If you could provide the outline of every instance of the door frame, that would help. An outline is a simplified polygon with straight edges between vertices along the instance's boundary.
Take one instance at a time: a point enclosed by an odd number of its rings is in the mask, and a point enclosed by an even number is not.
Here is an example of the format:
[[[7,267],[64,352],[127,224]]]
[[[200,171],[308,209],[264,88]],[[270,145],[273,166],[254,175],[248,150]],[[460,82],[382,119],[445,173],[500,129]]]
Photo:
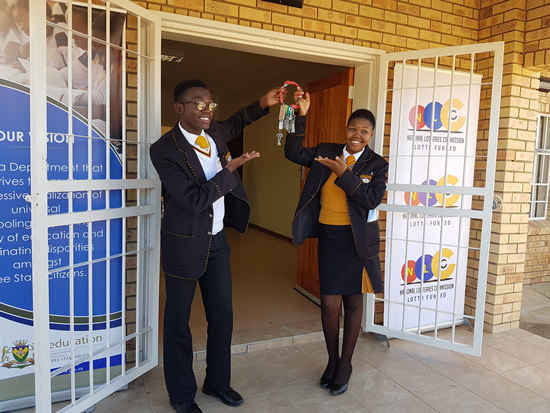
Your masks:
[[[374,113],[378,101],[376,88],[370,87],[378,77],[379,58],[387,52],[383,50],[370,48],[293,35],[221,22],[163,12],[156,12],[160,16],[161,22],[162,39],[166,39],[257,54],[316,63],[351,67],[355,68],[355,74],[353,100],[353,110],[362,107],[372,108]]]

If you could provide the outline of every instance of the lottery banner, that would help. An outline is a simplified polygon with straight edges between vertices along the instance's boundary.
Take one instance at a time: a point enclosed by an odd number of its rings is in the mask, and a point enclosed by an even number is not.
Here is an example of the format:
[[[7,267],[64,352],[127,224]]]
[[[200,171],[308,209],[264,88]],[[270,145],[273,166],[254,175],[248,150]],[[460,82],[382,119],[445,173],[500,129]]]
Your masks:
[[[472,202],[471,196],[449,193],[431,193],[396,191],[388,194],[388,204],[433,207],[433,214],[408,213],[388,213],[387,222],[386,261],[385,316],[384,325],[392,329],[427,329],[447,324],[464,311],[470,224],[469,218],[445,216],[445,209],[457,209],[470,210]],[[481,76],[444,70],[396,64],[394,74],[389,181],[394,184],[472,187],[473,181],[481,82]]]

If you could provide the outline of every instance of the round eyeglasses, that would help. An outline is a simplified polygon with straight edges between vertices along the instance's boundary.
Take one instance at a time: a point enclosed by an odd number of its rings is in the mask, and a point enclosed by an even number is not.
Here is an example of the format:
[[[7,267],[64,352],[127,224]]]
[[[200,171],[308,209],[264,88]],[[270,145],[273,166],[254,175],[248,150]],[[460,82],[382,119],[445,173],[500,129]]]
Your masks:
[[[194,103],[199,111],[204,111],[207,107],[209,111],[214,111],[218,106],[218,104],[213,102],[207,103],[205,101],[199,100],[195,100],[197,101],[190,101],[178,102],[184,104],[190,103]]]

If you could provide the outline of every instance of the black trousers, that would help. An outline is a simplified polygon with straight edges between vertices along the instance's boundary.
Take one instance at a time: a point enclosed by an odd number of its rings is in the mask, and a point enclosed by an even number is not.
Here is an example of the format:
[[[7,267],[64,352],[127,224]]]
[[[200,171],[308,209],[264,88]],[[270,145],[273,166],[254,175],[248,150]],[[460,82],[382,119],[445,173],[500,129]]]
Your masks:
[[[230,256],[231,250],[226,238],[225,232],[222,231],[213,236],[206,272],[198,280],[200,287],[208,325],[207,334],[206,380],[211,388],[220,391],[229,390],[231,371],[231,342],[233,326],[231,273],[230,264]],[[193,354],[192,339],[189,322],[192,301],[196,290],[197,280],[184,280],[165,276],[166,302],[164,321],[164,368],[166,385],[171,401],[178,403],[194,400],[197,389],[197,385],[193,371]]]

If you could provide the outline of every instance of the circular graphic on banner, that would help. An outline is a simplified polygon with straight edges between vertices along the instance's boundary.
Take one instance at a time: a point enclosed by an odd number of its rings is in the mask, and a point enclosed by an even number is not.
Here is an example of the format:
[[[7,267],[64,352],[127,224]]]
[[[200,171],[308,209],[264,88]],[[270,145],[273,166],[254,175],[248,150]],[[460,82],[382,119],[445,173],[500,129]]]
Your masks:
[[[31,145],[29,109],[30,103],[28,89],[23,86],[2,80],[0,86],[0,110],[4,117],[0,139],[0,243],[0,317],[27,325],[32,325],[32,249],[31,204],[24,199],[30,192],[30,151]],[[109,301],[112,325],[121,324],[121,317],[112,317],[122,311],[122,258],[103,260],[99,259],[122,253],[122,219],[112,219],[107,228],[107,221],[75,224],[71,233],[69,225],[48,228],[48,270],[50,298],[51,329],[69,330],[70,304],[69,300],[70,272],[69,267],[71,256],[75,267],[73,273],[75,295],[74,304],[74,316],[79,317],[88,317],[89,307],[88,302],[89,276],[92,271],[94,329],[105,325],[107,307],[106,302],[107,272],[111,297],[118,297]],[[91,172],[91,179],[122,179],[122,164],[115,147],[107,148],[105,138],[93,128],[91,143],[88,138],[88,126],[77,113],[72,116],[74,144],[68,134],[69,122],[67,108],[48,100],[47,111],[48,132],[47,138],[48,180],[67,180],[72,167],[74,180],[88,180]],[[92,210],[123,207],[121,190],[99,191],[52,192],[48,194],[48,214],[59,214],[68,212],[70,202],[74,212]],[[75,329],[88,330],[88,319],[75,323]],[[73,145],[72,162],[69,155],[69,145]],[[98,261],[88,265],[89,259]]]

